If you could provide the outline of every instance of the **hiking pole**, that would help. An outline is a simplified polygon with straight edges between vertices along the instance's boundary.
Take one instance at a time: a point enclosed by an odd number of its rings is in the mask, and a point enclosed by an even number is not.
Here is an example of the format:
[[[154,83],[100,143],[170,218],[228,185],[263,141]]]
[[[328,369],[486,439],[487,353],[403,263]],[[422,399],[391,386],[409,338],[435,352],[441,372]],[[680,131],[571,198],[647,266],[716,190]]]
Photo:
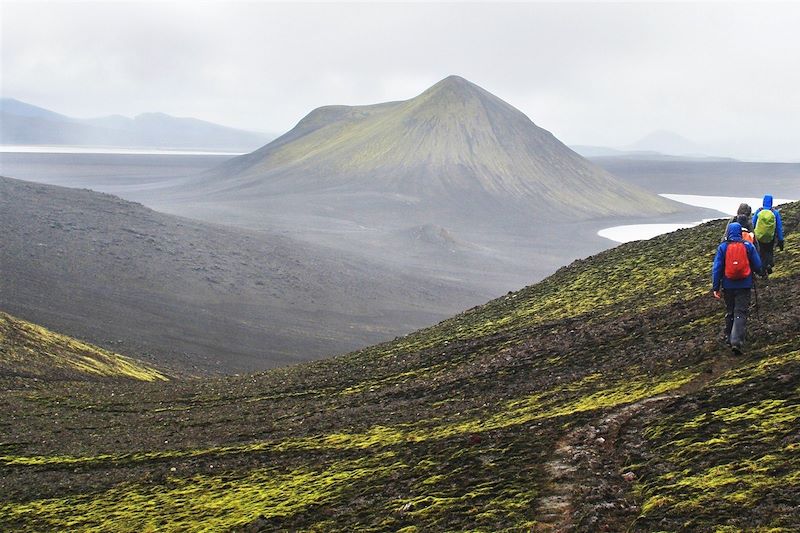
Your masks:
[[[758,294],[757,285],[755,277],[753,277],[753,288],[755,303],[755,318],[760,321],[759,311]]]

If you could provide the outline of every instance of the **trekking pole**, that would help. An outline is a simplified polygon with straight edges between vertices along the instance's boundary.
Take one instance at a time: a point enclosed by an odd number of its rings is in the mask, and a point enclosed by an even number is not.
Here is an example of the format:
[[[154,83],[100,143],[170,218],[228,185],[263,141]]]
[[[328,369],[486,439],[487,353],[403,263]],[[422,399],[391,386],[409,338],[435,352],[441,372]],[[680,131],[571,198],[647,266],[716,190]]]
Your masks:
[[[757,284],[754,276],[753,279],[753,288],[755,303],[755,318],[760,321],[759,310],[758,295]]]

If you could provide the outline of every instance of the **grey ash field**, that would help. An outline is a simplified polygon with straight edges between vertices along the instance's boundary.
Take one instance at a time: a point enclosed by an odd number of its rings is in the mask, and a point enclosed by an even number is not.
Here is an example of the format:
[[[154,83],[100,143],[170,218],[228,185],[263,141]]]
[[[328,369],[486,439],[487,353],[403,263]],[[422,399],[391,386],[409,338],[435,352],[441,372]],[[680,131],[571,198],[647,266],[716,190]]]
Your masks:
[[[194,372],[252,370],[329,355],[396,336],[440,319],[479,300],[481,295],[451,282],[424,279],[345,256],[341,252],[307,244],[277,234],[228,228],[163,214],[110,195],[0,178],[0,224],[5,229],[1,251],[0,308],[127,354],[149,355],[148,360]]]
[[[394,341],[338,357],[247,376],[162,381],[144,366],[117,372],[114,356],[6,316],[0,322],[2,409],[6,415],[0,425],[0,526],[7,530],[242,531],[796,531],[800,526],[800,243],[798,239],[800,204],[783,207],[788,243],[769,282],[760,286],[760,313],[750,321],[748,352],[734,358],[719,340],[723,309],[709,294],[708,269],[723,224],[721,220],[646,241],[626,244],[561,269],[547,279]],[[15,357],[35,359],[37,371],[26,375],[7,372]],[[103,360],[81,376],[69,361]]]

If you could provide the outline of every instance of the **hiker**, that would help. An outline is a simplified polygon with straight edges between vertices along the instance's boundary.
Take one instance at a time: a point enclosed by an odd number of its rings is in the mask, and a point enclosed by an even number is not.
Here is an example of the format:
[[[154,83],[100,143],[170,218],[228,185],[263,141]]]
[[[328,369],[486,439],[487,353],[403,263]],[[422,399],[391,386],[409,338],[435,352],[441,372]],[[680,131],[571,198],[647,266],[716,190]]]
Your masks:
[[[765,195],[763,199],[763,206],[757,210],[753,216],[752,225],[753,230],[759,245],[759,253],[761,261],[764,266],[762,276],[766,278],[772,271],[774,264],[774,249],[776,242],[779,249],[784,251],[784,237],[781,217],[779,211],[773,208],[773,197],[770,195]]]
[[[747,316],[749,311],[751,296],[751,290],[754,285],[753,274],[762,272],[762,263],[756,248],[750,243],[742,240],[742,226],[736,222],[729,224],[729,231],[727,240],[719,245],[712,268],[712,289],[715,298],[719,299],[722,291],[726,307],[725,326],[725,342],[733,348],[734,353],[740,354],[744,345]]]
[[[725,241],[728,237],[730,223],[737,222],[741,225],[743,229],[752,232],[753,228],[751,219],[752,215],[752,208],[746,203],[741,203],[737,210],[737,214],[732,217],[727,224],[724,232],[721,241]]]

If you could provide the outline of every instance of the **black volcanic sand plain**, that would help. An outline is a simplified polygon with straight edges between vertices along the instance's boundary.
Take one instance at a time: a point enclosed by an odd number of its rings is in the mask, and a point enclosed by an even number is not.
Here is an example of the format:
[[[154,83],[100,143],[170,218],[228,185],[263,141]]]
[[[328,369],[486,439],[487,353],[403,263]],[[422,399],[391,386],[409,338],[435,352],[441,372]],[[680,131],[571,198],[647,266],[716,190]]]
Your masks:
[[[26,153],[8,152],[0,154],[0,175],[24,180],[76,188],[84,188],[116,195],[131,201],[142,202],[142,195],[157,196],[157,190],[177,178],[183,178],[209,170],[232,157],[225,155],[142,154],[51,153]]]
[[[432,323],[488,297],[451,282],[429,280],[344,256],[341,252],[307,244],[276,234],[227,228],[162,214],[111,195],[0,178],[0,227],[4,228],[0,257],[0,308],[19,316],[122,353],[133,354],[174,367],[195,372],[255,370],[339,353],[391,338]]]
[[[787,251],[778,253],[775,273],[759,286],[759,306],[748,325],[747,353],[735,357],[721,341],[724,307],[710,296],[710,266],[724,222],[716,221],[649,240],[622,245],[563,268],[545,280],[397,340],[338,357],[247,376],[143,383],[121,377],[37,381],[3,374],[0,434],[0,527],[7,530],[324,531],[798,531],[800,518],[800,204],[783,206]],[[7,346],[18,335],[12,330],[4,333]]]

